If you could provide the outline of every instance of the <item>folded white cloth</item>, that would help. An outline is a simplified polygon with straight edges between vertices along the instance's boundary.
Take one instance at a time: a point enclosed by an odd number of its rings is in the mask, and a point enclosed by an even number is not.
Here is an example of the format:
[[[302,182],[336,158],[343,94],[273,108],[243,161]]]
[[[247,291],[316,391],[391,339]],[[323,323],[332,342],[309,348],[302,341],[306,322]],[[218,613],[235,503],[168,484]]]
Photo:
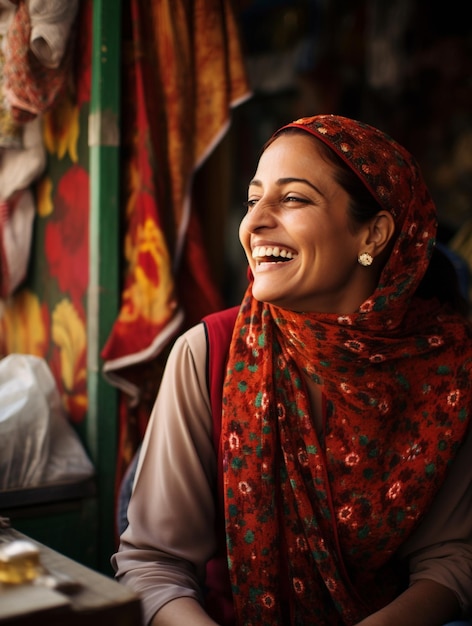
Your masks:
[[[38,116],[30,122],[25,123],[22,128],[21,148],[0,148],[0,201],[8,200],[15,192],[26,188],[43,173],[46,163],[46,154],[42,132],[42,117]]]
[[[19,192],[6,201],[0,201],[0,297],[5,298],[13,293],[23,280],[25,278],[30,255],[35,209],[34,199],[31,191],[27,189]]]
[[[32,26],[30,41],[31,50],[42,64],[49,68],[57,68],[62,60],[70,33],[71,27],[78,11],[78,0],[28,0],[27,4]]]

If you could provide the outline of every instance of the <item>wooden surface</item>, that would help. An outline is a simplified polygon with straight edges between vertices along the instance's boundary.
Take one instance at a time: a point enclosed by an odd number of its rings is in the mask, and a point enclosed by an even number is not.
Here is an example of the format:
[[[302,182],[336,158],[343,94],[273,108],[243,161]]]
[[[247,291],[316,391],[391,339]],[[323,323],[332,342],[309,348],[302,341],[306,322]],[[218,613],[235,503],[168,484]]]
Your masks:
[[[55,589],[42,584],[32,584],[14,585],[0,584],[0,625],[23,626],[41,625],[56,626],[76,626],[80,625],[95,626],[117,625],[122,626],[142,626],[141,606],[139,599],[132,591],[112,579],[86,567],[35,541],[11,528],[0,528],[0,543],[17,539],[29,539],[39,548],[41,564],[57,582]]]

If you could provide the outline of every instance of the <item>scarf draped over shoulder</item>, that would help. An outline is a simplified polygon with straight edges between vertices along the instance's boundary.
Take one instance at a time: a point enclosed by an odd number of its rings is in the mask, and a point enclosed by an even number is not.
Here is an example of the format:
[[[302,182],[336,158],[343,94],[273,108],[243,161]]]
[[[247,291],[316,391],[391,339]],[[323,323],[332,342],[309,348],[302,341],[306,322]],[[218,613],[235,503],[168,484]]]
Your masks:
[[[284,624],[352,625],[391,600],[406,582],[393,565],[393,554],[417,526],[445,478],[448,467],[466,433],[470,419],[472,354],[470,330],[464,319],[435,300],[423,301],[414,295],[431,258],[436,232],[436,210],[413,156],[384,133],[361,122],[332,115],[321,115],[288,124],[308,132],[331,147],[361,179],[382,207],[393,214],[399,235],[373,295],[352,315],[297,313],[255,300],[249,284],[235,324],[223,393],[222,443],[228,560],[238,625],[257,626]],[[326,403],[322,438],[315,429],[305,384],[306,378],[322,383]]]

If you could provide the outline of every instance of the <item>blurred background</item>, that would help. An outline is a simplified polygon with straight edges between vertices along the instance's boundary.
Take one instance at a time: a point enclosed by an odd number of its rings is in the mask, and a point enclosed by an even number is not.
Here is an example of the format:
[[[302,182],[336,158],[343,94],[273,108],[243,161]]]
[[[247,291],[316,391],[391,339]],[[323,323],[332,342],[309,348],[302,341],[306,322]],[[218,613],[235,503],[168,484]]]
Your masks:
[[[468,241],[469,222],[472,214],[472,5],[454,0],[447,2],[419,0],[357,0],[256,0],[243,3],[241,11],[242,35],[253,97],[235,110],[232,137],[232,170],[235,175],[231,218],[226,249],[229,274],[239,275],[238,263],[239,251],[231,246],[237,232],[235,224],[241,216],[240,206],[260,147],[274,129],[293,119],[318,113],[335,113],[356,118],[379,127],[401,143],[417,157],[437,205],[440,217],[439,238],[469,258]],[[238,299],[240,290],[233,293],[234,281],[226,297],[232,302]]]

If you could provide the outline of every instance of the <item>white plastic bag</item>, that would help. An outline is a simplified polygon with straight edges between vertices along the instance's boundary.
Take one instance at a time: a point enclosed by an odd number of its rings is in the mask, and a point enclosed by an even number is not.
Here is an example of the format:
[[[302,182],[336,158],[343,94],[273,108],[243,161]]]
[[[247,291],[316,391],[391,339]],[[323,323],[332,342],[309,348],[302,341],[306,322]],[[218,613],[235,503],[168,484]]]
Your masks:
[[[0,490],[38,486],[81,479],[94,474],[94,468],[85,451],[76,432],[65,417],[55,380],[45,360],[31,355],[11,354],[0,360]]]

